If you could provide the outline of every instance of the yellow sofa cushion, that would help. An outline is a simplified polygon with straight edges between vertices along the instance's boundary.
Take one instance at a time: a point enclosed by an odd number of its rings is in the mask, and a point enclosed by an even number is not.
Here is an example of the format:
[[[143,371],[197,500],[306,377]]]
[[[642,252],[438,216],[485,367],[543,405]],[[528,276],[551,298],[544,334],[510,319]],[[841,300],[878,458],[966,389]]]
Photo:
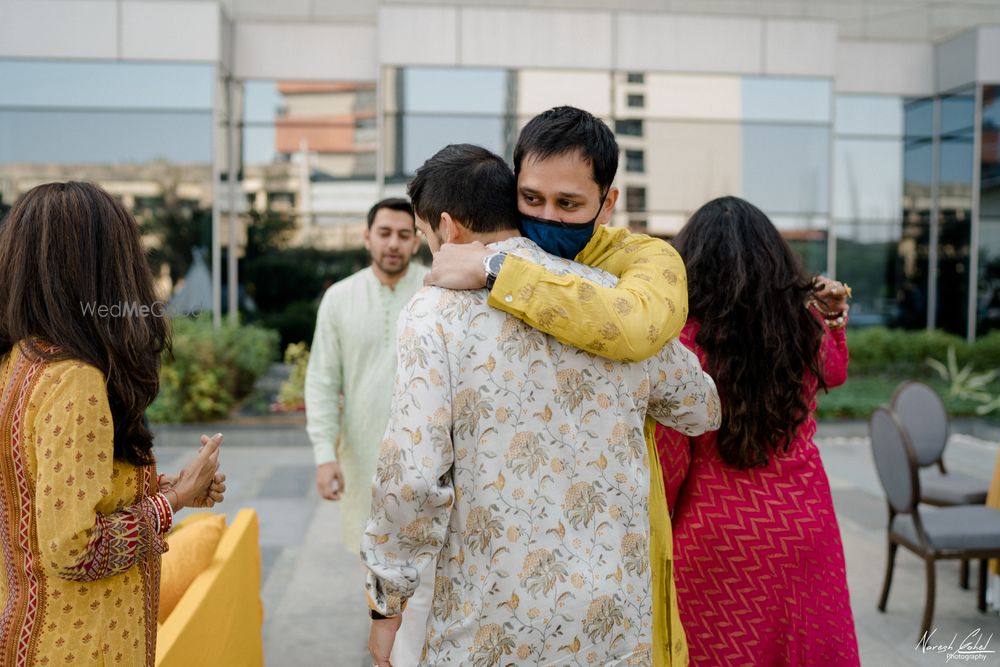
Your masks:
[[[165,621],[195,578],[211,564],[225,526],[225,515],[203,515],[192,521],[187,521],[165,538],[170,548],[162,557],[161,570],[160,596],[158,618],[160,624]]]

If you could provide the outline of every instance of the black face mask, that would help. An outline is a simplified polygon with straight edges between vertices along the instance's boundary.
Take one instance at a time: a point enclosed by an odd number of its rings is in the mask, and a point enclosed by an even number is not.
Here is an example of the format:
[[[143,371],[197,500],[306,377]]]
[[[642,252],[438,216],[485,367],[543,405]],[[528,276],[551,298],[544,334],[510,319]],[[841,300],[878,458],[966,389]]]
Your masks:
[[[603,208],[608,193],[604,193],[598,211],[590,221],[582,223],[570,223],[525,215],[521,214],[520,230],[522,235],[534,242],[547,253],[567,259],[572,260],[577,256],[590,241],[595,231],[597,218]]]

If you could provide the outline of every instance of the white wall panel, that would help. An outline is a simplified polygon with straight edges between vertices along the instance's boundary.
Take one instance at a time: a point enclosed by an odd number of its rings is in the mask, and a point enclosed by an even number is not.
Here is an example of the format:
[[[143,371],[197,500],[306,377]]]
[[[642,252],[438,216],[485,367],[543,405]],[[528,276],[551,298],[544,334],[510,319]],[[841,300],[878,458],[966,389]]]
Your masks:
[[[763,73],[762,33],[763,20],[752,18],[679,16],[675,15],[622,13],[617,17],[617,65],[619,69],[641,71],[707,72],[730,73]]]
[[[34,0],[0,2],[0,57],[81,58],[113,58],[117,56],[118,40],[117,2],[108,0]]]
[[[781,75],[833,76],[836,70],[837,40],[837,23],[831,22],[768,19],[764,24],[764,70],[767,75]]]
[[[252,23],[237,23],[235,33],[236,40],[235,73],[240,78],[280,78],[326,80],[374,80],[377,74],[375,47],[376,31],[373,27],[292,24]]]
[[[121,58],[145,60],[185,60],[207,62],[216,62],[220,59],[221,23],[221,10],[219,5],[213,2],[149,2],[130,1],[121,4]]]
[[[451,7],[409,7],[392,6],[379,8],[378,51],[380,65],[404,64],[409,65],[438,65],[453,66],[458,63],[458,9]]]
[[[929,43],[852,42],[844,40],[838,44],[837,65],[835,83],[836,93],[866,93],[920,96],[932,94],[934,90],[934,46]]]
[[[477,66],[594,68],[607,70],[612,68],[612,51],[611,47],[612,17],[609,12],[542,10],[494,9],[478,9],[463,9],[460,13],[459,52],[461,64]]]

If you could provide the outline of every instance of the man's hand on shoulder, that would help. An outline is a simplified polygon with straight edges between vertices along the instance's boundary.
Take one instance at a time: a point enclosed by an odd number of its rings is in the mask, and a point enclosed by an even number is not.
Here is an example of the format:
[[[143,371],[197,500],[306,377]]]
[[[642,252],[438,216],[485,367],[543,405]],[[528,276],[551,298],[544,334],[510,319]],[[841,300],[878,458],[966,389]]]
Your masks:
[[[317,466],[316,471],[316,482],[317,490],[322,498],[335,501],[340,500],[344,491],[344,480],[342,471],[338,462],[329,462]]]
[[[455,290],[468,290],[484,288],[486,284],[486,277],[483,260],[493,252],[479,241],[466,244],[443,244],[434,256],[430,272],[425,277],[424,284]]]

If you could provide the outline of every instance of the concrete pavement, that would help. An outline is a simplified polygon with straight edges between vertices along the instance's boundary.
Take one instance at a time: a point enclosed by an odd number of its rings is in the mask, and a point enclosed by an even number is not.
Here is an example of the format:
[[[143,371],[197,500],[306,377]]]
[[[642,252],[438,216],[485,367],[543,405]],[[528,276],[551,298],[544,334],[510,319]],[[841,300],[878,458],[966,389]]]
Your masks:
[[[196,449],[198,433],[225,432],[222,460],[229,490],[223,510],[231,516],[241,507],[254,507],[260,515],[265,617],[264,637],[267,665],[280,667],[321,666],[368,667],[371,663],[366,650],[368,625],[360,560],[340,547],[338,504],[321,501],[314,490],[312,456],[301,420],[293,419],[277,424],[265,418],[259,423],[158,427],[156,449],[161,470],[173,471]],[[845,548],[849,581],[863,664],[875,667],[900,667],[947,664],[945,655],[924,654],[915,648],[924,599],[924,562],[901,549],[886,614],[875,609],[885,564],[886,505],[874,471],[863,422],[822,425],[819,442],[833,492]],[[1000,615],[977,612],[974,591],[958,588],[958,563],[939,562],[934,639],[947,644],[957,633],[959,641],[980,627],[987,637],[996,634],[988,649],[1000,651]],[[960,434],[954,436],[945,456],[950,468],[989,479],[998,452],[994,442]],[[982,425],[956,424],[954,429],[993,437]],[[1000,664],[1000,654],[987,654],[985,664]]]

